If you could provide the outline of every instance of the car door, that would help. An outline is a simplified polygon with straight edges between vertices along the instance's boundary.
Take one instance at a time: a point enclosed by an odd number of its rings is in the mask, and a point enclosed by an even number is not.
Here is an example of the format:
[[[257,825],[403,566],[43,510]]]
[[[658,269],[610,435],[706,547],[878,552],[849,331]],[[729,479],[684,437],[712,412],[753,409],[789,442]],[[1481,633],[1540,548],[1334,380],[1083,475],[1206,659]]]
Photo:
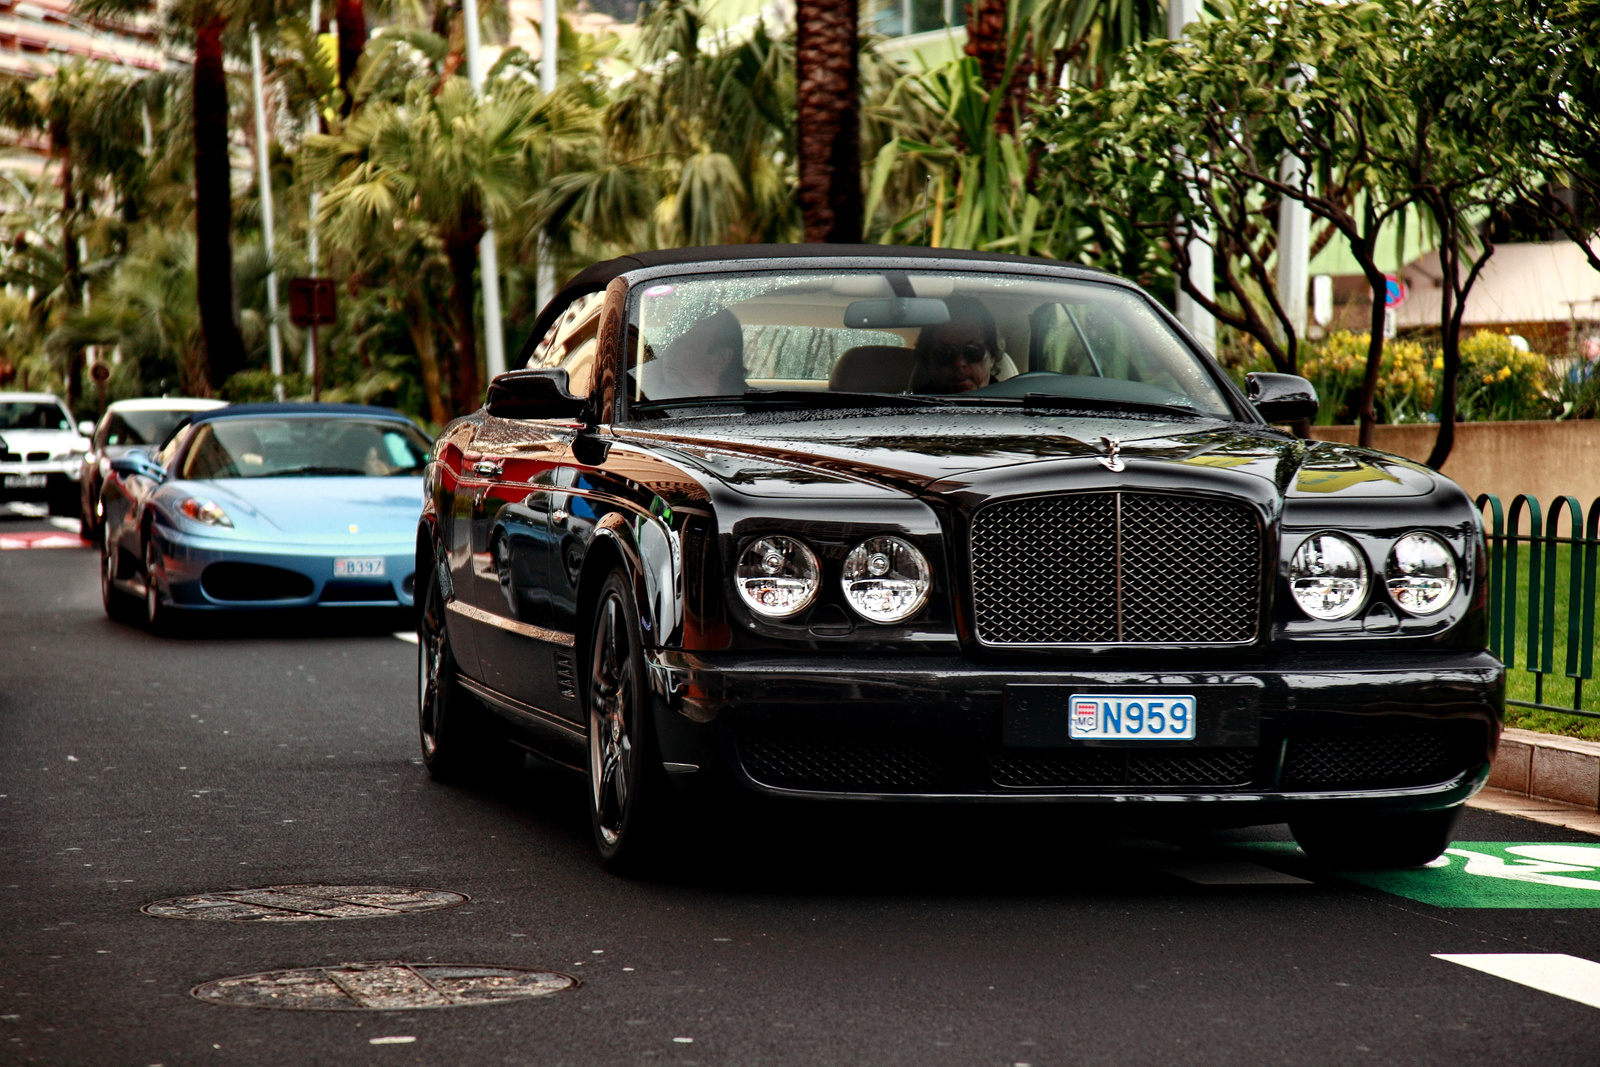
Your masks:
[[[483,683],[523,704],[576,720],[576,695],[572,672],[573,630],[553,624],[551,564],[552,502],[577,426],[569,421],[501,420],[487,413],[464,457],[471,483],[470,566],[465,590],[458,584],[457,593],[469,605],[477,625],[476,640],[479,668]],[[593,385],[597,329],[604,293],[576,299],[535,348],[527,364],[531,367],[561,367],[568,371],[569,388],[575,395],[586,396]]]

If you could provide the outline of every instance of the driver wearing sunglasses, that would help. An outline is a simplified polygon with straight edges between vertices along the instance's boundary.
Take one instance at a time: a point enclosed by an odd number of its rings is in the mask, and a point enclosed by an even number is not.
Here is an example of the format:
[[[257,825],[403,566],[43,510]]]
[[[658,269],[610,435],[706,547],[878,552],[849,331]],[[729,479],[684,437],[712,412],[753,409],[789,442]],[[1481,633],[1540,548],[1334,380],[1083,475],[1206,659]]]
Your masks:
[[[993,380],[999,349],[996,325],[988,309],[977,298],[953,295],[944,299],[951,315],[947,323],[923,328],[916,342],[917,367],[913,379],[913,392],[945,394],[969,392],[987,385]]]

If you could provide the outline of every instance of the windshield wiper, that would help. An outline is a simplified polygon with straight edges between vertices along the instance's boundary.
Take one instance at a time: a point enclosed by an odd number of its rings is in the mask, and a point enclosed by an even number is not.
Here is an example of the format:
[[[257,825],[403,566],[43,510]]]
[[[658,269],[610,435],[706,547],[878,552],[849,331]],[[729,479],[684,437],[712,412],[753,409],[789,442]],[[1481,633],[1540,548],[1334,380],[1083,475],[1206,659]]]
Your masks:
[[[309,465],[300,467],[286,468],[258,476],[367,476],[366,470],[335,466],[324,466]]]
[[[950,402],[947,398],[918,395],[819,390],[758,390],[748,390],[742,395],[670,398],[633,404],[634,410],[647,411],[686,407],[744,405],[777,406],[795,406],[813,408],[909,406],[945,406]]]
[[[1172,415],[1200,419],[1216,417],[1192,407],[1121,399],[1073,397],[1065,395],[1038,393],[1027,393],[1022,400],[1022,409],[1072,409],[1092,412],[1105,409],[1151,414]]]

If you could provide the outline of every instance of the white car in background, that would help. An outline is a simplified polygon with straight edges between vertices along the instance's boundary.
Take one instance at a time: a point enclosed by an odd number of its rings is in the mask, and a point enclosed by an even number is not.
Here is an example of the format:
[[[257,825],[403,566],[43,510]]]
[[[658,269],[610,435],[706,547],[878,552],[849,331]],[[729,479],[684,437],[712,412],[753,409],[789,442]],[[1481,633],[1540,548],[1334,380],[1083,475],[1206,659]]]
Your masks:
[[[153,455],[176,427],[197,412],[225,406],[225,401],[182,397],[161,397],[122,400],[111,403],[93,429],[89,451],[82,457],[78,483],[79,487],[80,531],[86,539],[97,541],[102,521],[100,510],[100,491],[110,471],[111,460],[137,447]]]
[[[62,401],[51,393],[0,393],[0,503],[19,501],[48,503],[52,515],[78,515],[79,506],[79,478],[81,457],[88,451],[91,422],[74,423],[70,412]]]

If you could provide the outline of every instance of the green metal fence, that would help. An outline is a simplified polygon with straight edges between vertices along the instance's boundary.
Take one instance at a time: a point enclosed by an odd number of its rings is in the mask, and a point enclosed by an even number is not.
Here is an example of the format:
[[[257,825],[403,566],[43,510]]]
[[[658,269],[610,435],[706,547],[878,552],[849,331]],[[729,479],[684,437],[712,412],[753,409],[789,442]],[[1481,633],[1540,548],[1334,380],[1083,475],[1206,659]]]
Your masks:
[[[1476,500],[1483,519],[1489,554],[1489,646],[1508,668],[1508,705],[1600,718],[1600,711],[1584,710],[1584,684],[1592,678],[1594,664],[1597,546],[1600,542],[1600,498],[1592,502],[1586,519],[1575,496],[1558,496],[1545,515],[1537,498],[1519,494],[1511,503],[1509,514],[1498,497],[1487,493]],[[1572,700],[1566,705],[1547,701],[1547,688],[1566,688],[1556,682],[1561,676],[1571,680]],[[1514,697],[1520,688],[1517,669],[1532,675],[1532,701]],[[1558,536],[1563,514],[1568,517],[1570,536]],[[1558,648],[1565,654],[1557,664]]]

